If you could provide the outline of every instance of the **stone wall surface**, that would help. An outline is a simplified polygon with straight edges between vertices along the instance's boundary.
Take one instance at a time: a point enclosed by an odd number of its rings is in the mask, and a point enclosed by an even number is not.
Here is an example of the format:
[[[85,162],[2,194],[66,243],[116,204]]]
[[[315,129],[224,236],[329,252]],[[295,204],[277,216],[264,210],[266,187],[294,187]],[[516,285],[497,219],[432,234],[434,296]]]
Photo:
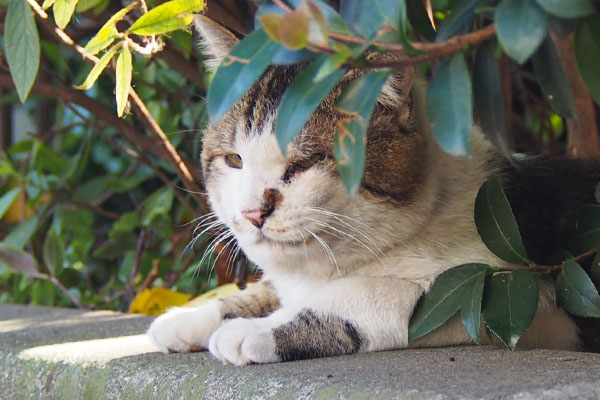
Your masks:
[[[251,399],[596,399],[600,399],[600,354],[537,350],[510,351],[494,347],[458,347],[434,349],[413,349],[274,364],[237,367],[221,364],[206,353],[164,355],[155,351],[143,333],[152,318],[108,312],[85,312],[73,310],[5,305],[0,305],[0,399]]]

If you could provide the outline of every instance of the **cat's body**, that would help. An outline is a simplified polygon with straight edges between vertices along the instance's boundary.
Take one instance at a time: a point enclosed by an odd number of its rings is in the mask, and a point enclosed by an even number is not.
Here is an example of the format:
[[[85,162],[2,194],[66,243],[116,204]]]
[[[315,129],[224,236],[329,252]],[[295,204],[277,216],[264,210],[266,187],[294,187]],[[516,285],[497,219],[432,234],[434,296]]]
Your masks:
[[[203,346],[220,359],[235,364],[271,362],[408,347],[408,323],[417,301],[441,272],[458,265],[473,262],[503,265],[480,240],[473,219],[474,202],[479,187],[493,173],[507,186],[507,195],[518,203],[517,218],[525,222],[531,214],[521,199],[524,186],[514,183],[518,174],[530,180],[524,168],[504,162],[475,129],[472,141],[472,161],[446,154],[439,148],[422,122],[426,120],[412,84],[412,74],[404,71],[388,81],[375,110],[368,133],[366,173],[357,197],[350,199],[338,175],[332,155],[331,142],[339,115],[332,106],[344,86],[360,72],[349,73],[321,105],[283,156],[272,131],[278,101],[300,67],[272,67],[218,125],[205,131],[202,160],[206,186],[212,206],[219,220],[229,228],[248,257],[264,271],[263,281],[236,295],[196,309],[175,309],[158,318],[148,330],[151,339],[161,351],[189,351]],[[572,349],[580,347],[577,327],[563,310],[556,308],[552,286],[542,284],[537,316],[519,344],[526,346]],[[459,320],[454,320],[414,343],[418,346],[464,344],[472,342]],[[217,59],[224,56],[236,40],[202,18],[197,25]],[[565,208],[588,198],[572,199],[544,188],[540,203],[565,200],[553,214],[540,214],[552,224],[564,217]],[[525,232],[524,239],[535,254],[544,254],[545,241],[537,240],[536,231]],[[527,188],[527,197],[536,196],[535,185]],[[591,200],[593,184],[584,181],[582,189],[589,184]],[[600,168],[591,180],[600,180]]]

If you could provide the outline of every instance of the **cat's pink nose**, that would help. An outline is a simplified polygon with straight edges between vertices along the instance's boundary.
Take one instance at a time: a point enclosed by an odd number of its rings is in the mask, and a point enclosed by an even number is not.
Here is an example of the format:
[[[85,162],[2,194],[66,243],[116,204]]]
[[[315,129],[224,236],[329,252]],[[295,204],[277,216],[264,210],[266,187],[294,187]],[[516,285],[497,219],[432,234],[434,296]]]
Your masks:
[[[242,211],[242,215],[248,220],[256,227],[260,229],[263,225],[265,220],[271,213],[273,209],[255,209],[253,210],[246,210]]]

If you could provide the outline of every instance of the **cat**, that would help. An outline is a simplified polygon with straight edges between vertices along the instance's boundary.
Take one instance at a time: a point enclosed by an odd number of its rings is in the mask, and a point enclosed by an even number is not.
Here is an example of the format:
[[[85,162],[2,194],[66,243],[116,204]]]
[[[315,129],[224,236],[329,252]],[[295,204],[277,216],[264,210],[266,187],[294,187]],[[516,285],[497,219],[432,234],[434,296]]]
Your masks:
[[[365,71],[349,71],[310,118],[283,156],[272,129],[279,100],[302,66],[270,66],[262,77],[216,126],[208,126],[203,134],[202,167],[210,204],[220,222],[245,253],[263,272],[262,280],[238,294],[195,308],[175,308],[154,320],[147,332],[152,342],[162,352],[183,352],[206,349],[223,362],[239,365],[276,362],[409,347],[408,326],[414,307],[439,274],[457,265],[474,262],[496,265],[506,264],[487,249],[477,233],[473,215],[475,197],[481,184],[492,174],[498,176],[513,203],[518,221],[534,228],[526,228],[522,233],[531,258],[543,261],[549,246],[558,240],[561,220],[571,205],[593,201],[593,187],[600,179],[599,169],[588,178],[579,171],[590,169],[583,160],[566,163],[564,175],[579,174],[582,182],[570,178],[570,196],[551,188],[556,164],[544,158],[505,161],[477,129],[473,127],[471,160],[442,152],[430,133],[418,84],[411,69],[399,71],[387,81],[376,106],[368,129],[366,170],[358,195],[351,199],[340,180],[332,154],[332,140],[340,114],[333,107],[343,88]],[[521,346],[573,350],[581,349],[578,327],[566,312],[556,306],[553,285],[541,283],[537,315],[519,342]],[[214,69],[239,40],[231,32],[202,16],[196,16],[195,24]],[[458,317],[410,345],[435,346],[467,344],[472,342]],[[493,342],[482,327],[483,343]]]

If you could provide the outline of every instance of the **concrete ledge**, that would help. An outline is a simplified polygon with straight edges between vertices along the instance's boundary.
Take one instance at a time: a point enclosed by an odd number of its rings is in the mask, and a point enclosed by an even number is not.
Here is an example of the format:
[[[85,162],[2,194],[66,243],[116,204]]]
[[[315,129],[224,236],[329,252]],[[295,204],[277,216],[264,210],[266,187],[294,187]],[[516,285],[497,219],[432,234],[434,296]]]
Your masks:
[[[394,351],[276,364],[242,367],[224,366],[205,353],[164,355],[155,351],[143,334],[152,318],[108,312],[84,312],[62,309],[0,305],[0,398],[5,399],[193,399],[251,398],[372,399],[413,399],[494,398],[537,399],[600,398],[600,354],[539,350],[511,352],[495,347],[464,347]]]

